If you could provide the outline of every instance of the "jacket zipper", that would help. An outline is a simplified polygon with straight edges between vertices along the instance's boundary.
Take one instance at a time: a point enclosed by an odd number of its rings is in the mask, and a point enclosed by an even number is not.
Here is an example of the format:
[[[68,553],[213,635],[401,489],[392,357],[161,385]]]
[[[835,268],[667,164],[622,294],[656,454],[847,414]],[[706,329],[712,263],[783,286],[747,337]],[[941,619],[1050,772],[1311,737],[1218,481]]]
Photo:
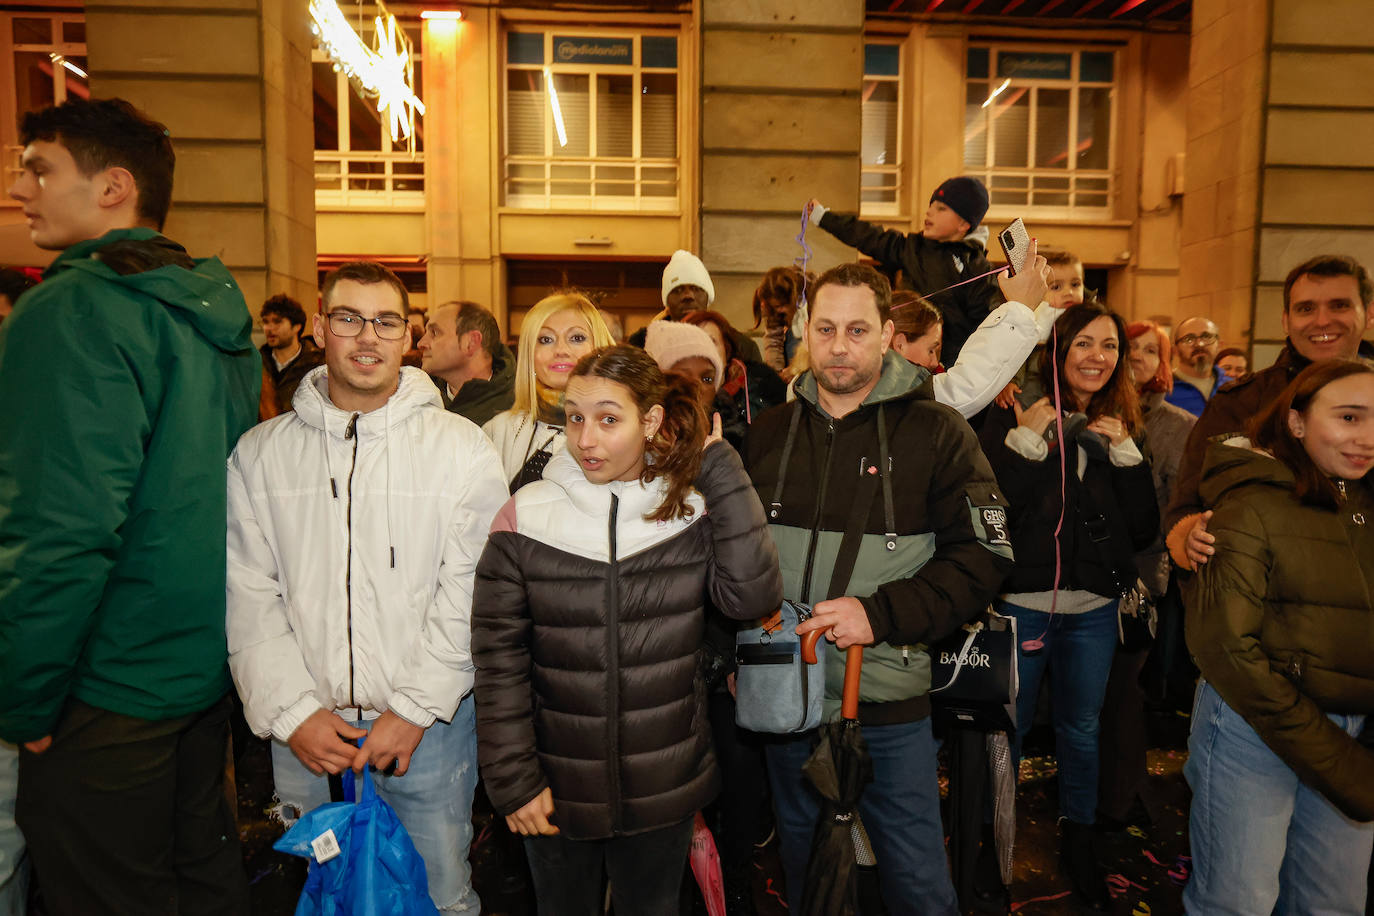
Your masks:
[[[359,415],[355,413],[351,416],[345,431],[345,440],[352,440],[352,458],[347,481],[346,517],[347,521],[347,548],[345,584],[346,588],[347,632],[349,659],[349,707],[357,707],[355,696],[355,670],[354,659],[351,582],[352,562],[352,484],[357,457],[358,439],[356,426]]]
[[[815,512],[813,517],[804,569],[809,570],[813,565],[828,483],[829,470],[833,453],[834,423],[833,418],[828,420],[826,435],[824,459]],[[796,727],[798,728],[805,724],[809,701],[809,673],[805,664],[801,666],[801,720]],[[801,595],[799,599],[802,603],[810,605],[809,593],[814,584],[808,581],[808,594]],[[825,651],[823,644],[819,650]]]
[[[616,535],[616,525],[618,510],[618,497],[612,492],[609,522],[609,562],[607,612],[608,700],[607,728],[610,801],[612,816],[612,833],[619,834],[622,825],[620,793],[618,718],[619,714],[618,571]]]

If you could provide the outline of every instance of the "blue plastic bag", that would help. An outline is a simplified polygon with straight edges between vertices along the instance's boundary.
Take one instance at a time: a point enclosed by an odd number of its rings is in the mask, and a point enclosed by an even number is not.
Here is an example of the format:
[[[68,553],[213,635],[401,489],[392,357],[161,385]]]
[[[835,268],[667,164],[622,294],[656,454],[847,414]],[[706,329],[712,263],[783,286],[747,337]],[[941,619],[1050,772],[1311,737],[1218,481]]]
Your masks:
[[[361,798],[356,802],[348,801],[324,804],[302,816],[274,845],[275,850],[309,859],[309,872],[295,912],[296,916],[439,916],[428,894],[425,864],[393,809],[377,795],[368,767],[363,770]],[[345,797],[352,795],[353,772],[345,771]]]

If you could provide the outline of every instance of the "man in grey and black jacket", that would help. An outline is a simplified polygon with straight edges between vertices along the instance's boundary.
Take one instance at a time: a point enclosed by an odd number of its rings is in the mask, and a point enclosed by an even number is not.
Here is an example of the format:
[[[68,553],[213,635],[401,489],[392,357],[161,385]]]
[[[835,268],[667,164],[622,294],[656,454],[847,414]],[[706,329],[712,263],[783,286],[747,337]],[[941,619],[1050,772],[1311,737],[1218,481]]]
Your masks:
[[[750,428],[745,462],[765,509],[778,550],[786,598],[813,604],[816,614],[797,631],[823,630],[834,645],[827,663],[826,713],[833,715],[841,694],[847,646],[866,645],[860,693],[860,719],[874,764],[874,780],[860,800],[860,812],[875,848],[885,903],[890,913],[956,913],[957,903],[945,860],[929,702],[930,662],[923,646],[952,633],[986,606],[1012,564],[1011,546],[1005,534],[1006,505],[972,431],[957,412],[934,401],[927,371],[891,352],[890,287],[871,267],[847,263],[824,273],[815,286],[806,337],[812,367],[796,381],[797,401],[766,413]],[[819,811],[819,796],[805,782],[800,769],[812,750],[813,734],[770,745],[767,751],[791,909],[801,910],[810,840]],[[850,574],[844,573],[844,532],[852,528],[862,532]]]

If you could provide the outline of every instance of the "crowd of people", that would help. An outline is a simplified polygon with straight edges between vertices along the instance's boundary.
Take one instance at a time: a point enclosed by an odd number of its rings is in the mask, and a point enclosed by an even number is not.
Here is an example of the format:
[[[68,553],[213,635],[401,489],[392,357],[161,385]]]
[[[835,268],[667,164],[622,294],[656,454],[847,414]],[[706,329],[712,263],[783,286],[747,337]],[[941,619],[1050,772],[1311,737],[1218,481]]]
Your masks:
[[[600,913],[607,882],[616,913],[675,913],[689,846],[704,809],[721,855],[729,912],[750,913],[753,842],[775,822],[790,911],[816,912],[812,843],[824,808],[808,771],[818,731],[763,734],[739,728],[737,634],[790,604],[806,610],[790,638],[825,637],[824,720],[852,689],[873,772],[857,803],[889,914],[960,912],[945,854],[927,648],[992,610],[1015,622],[1019,684],[1010,749],[1017,760],[1047,682],[1058,766],[1061,868],[1080,906],[1108,907],[1097,833],[1149,807],[1141,672],[1150,656],[1194,701],[1186,777],[1192,789],[1190,913],[1363,912],[1374,833],[1372,604],[1374,376],[1365,342],[1374,283],[1353,258],[1328,254],[1292,266],[1284,289],[1282,355],[1254,372],[1208,317],[1129,322],[1087,287],[1079,258],[1034,244],[1021,271],[995,271],[985,258],[987,191],[976,178],[954,177],[934,190],[921,233],[889,231],[809,202],[810,222],[873,259],[812,274],[782,265],[760,278],[750,330],[733,327],[698,256],[674,252],[662,276],[663,312],[623,343],[585,291],[556,290],[526,312],[513,349],[481,303],[451,300],[418,314],[402,281],[382,264],[347,262],[324,277],[318,310],[279,294],[261,304],[261,350],[242,293],[218,259],[196,259],[160,232],[170,204],[174,156],[167,130],[121,100],[74,100],[24,117],[22,170],[9,195],[22,203],[33,242],[59,254],[41,278],[4,274],[0,382],[0,694],[0,866],[31,861],[48,913],[247,913],[249,896],[223,774],[232,719],[270,742],[277,815],[286,826],[331,798],[330,775],[368,768],[424,861],[429,898],[441,913],[479,913],[468,860],[478,782],[518,843],[540,913]],[[0,891],[22,913],[22,872],[15,866]],[[998,878],[977,888],[984,905],[1007,904]]]

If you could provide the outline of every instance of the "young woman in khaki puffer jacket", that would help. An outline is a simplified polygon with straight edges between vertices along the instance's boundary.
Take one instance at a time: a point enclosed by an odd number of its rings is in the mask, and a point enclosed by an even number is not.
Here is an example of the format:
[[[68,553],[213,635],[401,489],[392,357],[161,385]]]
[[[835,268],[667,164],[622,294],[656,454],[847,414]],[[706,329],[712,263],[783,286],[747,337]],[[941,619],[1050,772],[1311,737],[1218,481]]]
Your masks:
[[[1186,588],[1188,644],[1203,675],[1195,704],[1186,775],[1194,791],[1189,823],[1195,872],[1184,894],[1189,913],[1363,913],[1374,829],[1374,754],[1361,740],[1366,714],[1374,712],[1374,531],[1374,489],[1366,473],[1374,466],[1374,369],[1355,362],[1326,361],[1306,368],[1256,422],[1253,450],[1241,439],[1209,446],[1201,493],[1213,512],[1208,529],[1216,535],[1216,553]]]

